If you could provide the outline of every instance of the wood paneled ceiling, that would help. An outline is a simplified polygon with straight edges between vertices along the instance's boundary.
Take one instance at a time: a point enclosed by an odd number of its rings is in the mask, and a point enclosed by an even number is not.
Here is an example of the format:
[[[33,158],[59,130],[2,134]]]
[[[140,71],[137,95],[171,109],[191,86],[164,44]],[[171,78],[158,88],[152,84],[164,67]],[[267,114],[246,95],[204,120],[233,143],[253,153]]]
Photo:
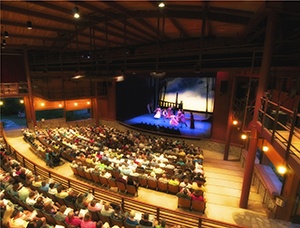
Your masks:
[[[276,32],[274,52],[274,63],[299,64],[300,42],[300,2],[238,1],[172,1],[165,0],[165,8],[158,8],[158,1],[9,1],[3,0],[1,4],[1,31],[2,41],[6,40],[6,45],[1,53],[5,53],[28,50],[31,71],[43,71],[74,70],[79,67],[84,71],[98,72],[122,70],[127,72],[157,70],[169,71],[188,70],[194,70],[198,67],[202,69],[233,67],[251,67],[252,63],[259,65],[261,60],[268,13],[272,11],[276,12]],[[74,19],[72,10],[77,6],[80,13],[80,18]],[[27,29],[27,21],[32,21],[33,30]],[[9,34],[9,38],[3,37],[6,30]],[[254,63],[252,57],[256,52],[256,57]],[[286,57],[283,61],[282,55]]]

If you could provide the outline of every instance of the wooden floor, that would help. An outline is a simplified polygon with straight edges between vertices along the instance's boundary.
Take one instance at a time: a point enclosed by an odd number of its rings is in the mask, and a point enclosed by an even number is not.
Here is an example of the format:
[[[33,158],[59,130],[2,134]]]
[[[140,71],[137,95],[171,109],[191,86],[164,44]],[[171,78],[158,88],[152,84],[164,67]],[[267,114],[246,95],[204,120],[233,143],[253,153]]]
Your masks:
[[[266,227],[275,228],[300,227],[299,226],[282,221],[269,219],[267,217],[267,212],[264,208],[261,202],[261,197],[256,193],[256,189],[252,186],[247,210],[239,208],[239,203],[241,191],[243,176],[244,171],[239,161],[235,158],[229,157],[229,161],[224,161],[222,153],[211,150],[204,150],[204,169],[207,180],[205,196],[207,200],[207,207],[204,216],[211,219],[224,221],[233,224],[237,224],[244,227]],[[140,188],[139,195],[136,199],[147,203],[165,207],[176,210],[182,210],[177,208],[177,197],[172,195],[151,190],[144,188]],[[5,131],[10,145],[13,145],[15,149],[25,155],[28,159],[36,161],[46,167],[45,162],[40,160],[29,148],[29,145],[22,139],[22,135],[20,130]],[[67,162],[63,166],[52,168],[52,171],[62,174],[69,178],[79,179],[73,175],[72,171]],[[193,141],[192,143],[197,146],[197,141]]]

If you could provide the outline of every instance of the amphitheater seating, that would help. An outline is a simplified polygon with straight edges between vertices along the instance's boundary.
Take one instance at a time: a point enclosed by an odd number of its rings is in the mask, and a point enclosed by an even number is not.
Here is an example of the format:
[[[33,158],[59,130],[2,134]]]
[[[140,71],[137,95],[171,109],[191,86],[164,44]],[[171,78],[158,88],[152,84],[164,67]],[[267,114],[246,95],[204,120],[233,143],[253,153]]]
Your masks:
[[[188,198],[178,197],[178,208],[185,208],[191,210],[191,203],[192,203],[191,199]]]
[[[138,196],[138,192],[136,187],[132,185],[126,185],[126,190],[128,194],[130,194],[134,196]]]
[[[167,188],[168,193],[175,194],[177,194],[179,192],[180,188],[179,186],[176,186],[169,184],[168,183]]]
[[[159,181],[156,180],[149,179],[147,180],[148,188],[155,190],[157,190],[157,186],[158,186],[157,182]]]
[[[195,211],[198,211],[204,214],[206,203],[202,201],[198,201],[192,200],[192,204],[191,209]]]
[[[127,191],[126,184],[125,184],[121,182],[116,181],[118,182],[116,182],[118,189],[119,192],[124,192],[125,193]]]
[[[166,192],[167,194],[168,190],[168,183],[165,183],[158,181],[158,190],[164,192]]]

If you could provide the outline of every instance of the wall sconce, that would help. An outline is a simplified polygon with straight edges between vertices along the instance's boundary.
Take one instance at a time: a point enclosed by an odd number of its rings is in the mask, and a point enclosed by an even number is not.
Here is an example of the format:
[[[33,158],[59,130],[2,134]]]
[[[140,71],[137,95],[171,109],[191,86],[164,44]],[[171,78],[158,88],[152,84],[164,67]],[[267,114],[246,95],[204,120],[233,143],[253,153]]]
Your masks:
[[[90,105],[90,101],[89,102],[88,100],[87,105]]]
[[[279,166],[277,169],[278,173],[282,175],[284,175],[286,173],[287,169],[285,166]]]
[[[232,124],[233,122],[233,125],[237,126],[236,125],[238,124],[238,120],[233,120]]]
[[[245,140],[246,138],[247,140],[247,135],[246,134],[242,134],[241,137],[241,139]]]
[[[57,105],[60,107],[62,107],[62,104]]]
[[[265,153],[266,152],[269,150],[269,147],[267,146],[263,146],[262,149]]]
[[[41,103],[41,106],[44,107],[45,105],[45,103]]]
[[[74,106],[78,106],[78,102],[77,104],[75,101]]]
[[[21,104],[24,104],[24,100],[22,98],[20,101]]]
[[[6,40],[4,38],[2,41],[2,45],[5,46],[6,46]]]
[[[2,101],[0,101],[0,106],[4,105],[4,102]]]

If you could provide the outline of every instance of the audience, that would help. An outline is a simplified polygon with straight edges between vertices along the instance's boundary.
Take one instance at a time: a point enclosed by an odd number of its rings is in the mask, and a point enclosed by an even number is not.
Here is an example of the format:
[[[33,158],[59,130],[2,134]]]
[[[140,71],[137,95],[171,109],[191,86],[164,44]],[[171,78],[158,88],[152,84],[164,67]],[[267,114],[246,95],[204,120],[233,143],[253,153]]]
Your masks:
[[[81,162],[73,161],[71,166],[83,169],[82,170],[111,178],[111,174],[110,170],[118,172],[115,180],[130,185],[139,186],[132,178],[138,176],[137,169],[149,179],[157,180],[170,185],[180,186],[181,190],[177,195],[183,195],[183,197],[189,197],[193,200],[205,201],[203,195],[205,179],[202,163],[203,159],[202,151],[196,147],[190,148],[183,142],[169,140],[152,136],[146,136],[139,133],[132,134],[131,132],[122,133],[115,129],[104,127],[77,127],[68,129],[58,128],[54,130],[48,130],[57,141],[47,139],[50,144],[58,150],[61,146],[59,142],[72,149],[61,149],[66,153],[74,152],[75,156]],[[114,219],[124,220],[124,214],[118,205],[113,210],[108,202],[103,207],[102,203],[94,199],[88,201],[85,194],[76,195],[72,189],[67,190],[61,185],[56,184],[53,182],[48,182],[37,176],[32,175],[31,171],[21,167],[18,163],[12,159],[3,159],[5,167],[15,176],[24,180],[25,186],[21,185],[14,185],[8,174],[0,176],[1,179],[6,180],[0,185],[6,185],[9,191],[22,199],[26,199],[26,203],[53,215],[57,220],[64,221],[71,225],[85,227],[104,227],[103,223],[97,223],[92,221],[91,213],[85,213],[83,220],[75,215],[73,210],[66,216],[64,213],[67,207],[63,204],[59,209],[53,202],[48,200],[44,203],[44,198],[29,189],[26,185],[31,185],[58,197],[74,203],[77,209],[87,209],[92,212],[99,212],[105,216],[109,216]],[[144,226],[167,227],[164,220],[159,222],[153,223],[149,220],[149,214],[144,213],[140,221],[135,219],[135,211],[131,211],[125,222],[131,225],[135,225],[139,224]],[[173,176],[165,172],[165,167],[173,171]],[[85,134],[88,130],[92,130],[88,139]],[[29,227],[34,224],[28,223]]]

